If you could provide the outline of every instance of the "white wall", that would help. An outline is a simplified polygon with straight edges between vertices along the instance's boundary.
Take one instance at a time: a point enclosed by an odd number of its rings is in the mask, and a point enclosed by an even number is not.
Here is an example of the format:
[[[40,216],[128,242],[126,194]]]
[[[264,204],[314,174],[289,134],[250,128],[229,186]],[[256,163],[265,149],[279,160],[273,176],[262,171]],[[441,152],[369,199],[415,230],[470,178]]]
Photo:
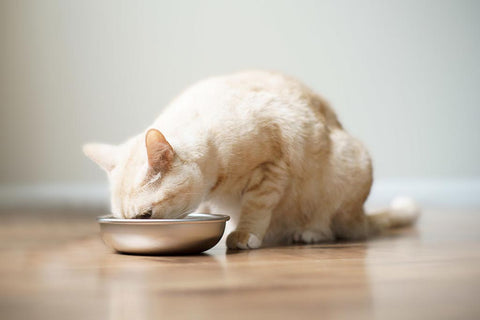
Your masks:
[[[170,100],[186,86],[204,77],[249,68],[263,68],[280,70],[298,77],[330,100],[346,127],[365,142],[370,149],[375,162],[376,177],[380,179],[406,178],[425,179],[480,178],[480,128],[477,124],[480,117],[480,3],[476,1],[145,1],[25,1],[3,0],[0,4],[0,140],[1,144],[0,185],[8,189],[13,185],[105,183],[104,174],[81,155],[81,143],[93,140],[118,143],[144,129]]]

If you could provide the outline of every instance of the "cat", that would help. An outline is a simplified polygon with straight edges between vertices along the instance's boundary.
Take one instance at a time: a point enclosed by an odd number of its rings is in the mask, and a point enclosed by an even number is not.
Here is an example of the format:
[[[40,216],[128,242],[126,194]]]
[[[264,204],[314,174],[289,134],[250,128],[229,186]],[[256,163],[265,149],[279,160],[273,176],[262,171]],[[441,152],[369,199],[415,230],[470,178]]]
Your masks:
[[[276,72],[258,71],[247,71],[225,76],[208,78],[188,88],[167,107],[148,130],[130,139],[122,145],[88,144],[84,146],[84,153],[102,167],[108,174],[111,191],[111,209],[114,216],[120,218],[182,218],[192,211],[231,214],[237,228],[227,236],[227,247],[231,249],[254,249],[266,244],[303,243],[314,243],[339,239],[363,239],[386,228],[412,224],[418,215],[418,207],[409,199],[398,199],[391,208],[372,215],[364,213],[364,204],[369,194],[373,180],[371,158],[362,143],[345,131],[331,107],[322,98],[296,79]]]

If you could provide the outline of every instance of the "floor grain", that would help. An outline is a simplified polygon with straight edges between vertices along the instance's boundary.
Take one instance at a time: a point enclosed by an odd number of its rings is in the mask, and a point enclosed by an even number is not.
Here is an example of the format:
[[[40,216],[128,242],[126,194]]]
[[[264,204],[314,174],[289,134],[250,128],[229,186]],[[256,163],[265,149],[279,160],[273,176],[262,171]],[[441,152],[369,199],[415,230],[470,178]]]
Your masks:
[[[226,254],[225,246],[219,245],[202,256],[150,257],[115,254],[107,249],[100,240],[94,216],[70,210],[44,213],[12,210],[0,213],[3,222],[0,226],[0,319],[7,319],[218,319],[259,319],[282,318],[347,319],[479,319],[480,313],[480,210],[426,210],[416,228],[391,231],[383,237],[364,242],[271,248]]]

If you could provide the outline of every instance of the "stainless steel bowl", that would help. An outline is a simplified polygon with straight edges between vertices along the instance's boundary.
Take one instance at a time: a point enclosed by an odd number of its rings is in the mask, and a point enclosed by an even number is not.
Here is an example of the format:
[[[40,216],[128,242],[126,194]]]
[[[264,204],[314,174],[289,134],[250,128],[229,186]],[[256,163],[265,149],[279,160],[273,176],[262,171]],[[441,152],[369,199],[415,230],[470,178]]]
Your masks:
[[[101,236],[106,245],[119,252],[123,253],[156,255],[187,254],[193,254],[200,253],[209,249],[216,245],[223,235],[226,223],[230,218],[229,216],[212,214],[193,213],[182,219],[118,219],[111,216],[104,216],[97,219],[100,225]]]

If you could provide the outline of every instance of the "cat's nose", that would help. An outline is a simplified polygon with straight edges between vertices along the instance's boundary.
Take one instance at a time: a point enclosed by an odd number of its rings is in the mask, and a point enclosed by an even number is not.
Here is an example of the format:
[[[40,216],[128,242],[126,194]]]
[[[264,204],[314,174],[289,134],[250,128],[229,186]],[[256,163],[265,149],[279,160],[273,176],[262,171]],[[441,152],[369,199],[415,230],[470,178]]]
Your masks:
[[[151,210],[137,215],[136,214],[135,219],[147,219],[151,218],[152,214],[152,211]]]

